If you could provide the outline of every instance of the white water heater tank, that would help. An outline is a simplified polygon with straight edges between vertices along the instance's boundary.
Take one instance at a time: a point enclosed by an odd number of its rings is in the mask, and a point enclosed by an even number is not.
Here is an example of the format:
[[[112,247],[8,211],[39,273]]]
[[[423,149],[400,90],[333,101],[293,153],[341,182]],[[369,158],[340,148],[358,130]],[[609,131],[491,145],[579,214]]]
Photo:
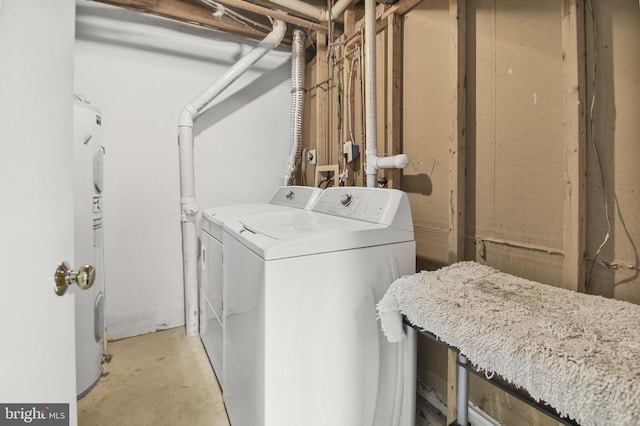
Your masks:
[[[76,347],[76,370],[77,394],[79,398],[83,396],[98,382],[102,372],[101,361],[105,336],[105,325],[104,316],[105,302],[102,198],[103,192],[103,172],[105,149],[102,143],[102,118],[99,110],[77,96],[74,105],[74,265],[92,264],[95,268],[96,274],[94,285],[86,290],[79,290],[76,286],[72,287],[75,293]]]

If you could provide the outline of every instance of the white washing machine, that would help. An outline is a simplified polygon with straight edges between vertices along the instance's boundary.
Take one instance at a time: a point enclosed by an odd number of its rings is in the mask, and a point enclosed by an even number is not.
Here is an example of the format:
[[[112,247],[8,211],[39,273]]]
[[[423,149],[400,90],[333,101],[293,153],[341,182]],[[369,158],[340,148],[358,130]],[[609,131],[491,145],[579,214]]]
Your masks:
[[[233,426],[370,426],[415,425],[415,333],[407,327],[404,342],[392,344],[386,340],[377,321],[375,307],[393,281],[402,275],[415,273],[415,244],[409,204],[406,194],[398,190],[354,187],[338,187],[325,190],[311,210],[291,210],[247,217],[225,223],[224,231],[224,359],[224,400]]]
[[[103,219],[102,212],[103,168],[105,149],[101,144],[102,120],[100,110],[84,101],[75,100],[74,106],[74,264],[77,269],[84,264],[94,265],[96,274],[94,284],[88,290],[79,290],[76,286],[72,286],[70,291],[75,292],[76,366],[77,396],[82,398],[98,381],[102,372],[101,361],[105,328],[104,315],[105,304],[104,291]]]
[[[223,314],[223,271],[222,267],[223,253],[222,243],[223,227],[225,222],[239,217],[267,212],[280,211],[290,209],[301,209],[310,208],[317,200],[322,190],[317,188],[294,186],[286,186],[278,188],[267,203],[255,203],[224,206],[204,211],[202,215],[200,292],[200,333],[202,341],[221,387],[224,389],[223,378],[223,331],[224,327]]]

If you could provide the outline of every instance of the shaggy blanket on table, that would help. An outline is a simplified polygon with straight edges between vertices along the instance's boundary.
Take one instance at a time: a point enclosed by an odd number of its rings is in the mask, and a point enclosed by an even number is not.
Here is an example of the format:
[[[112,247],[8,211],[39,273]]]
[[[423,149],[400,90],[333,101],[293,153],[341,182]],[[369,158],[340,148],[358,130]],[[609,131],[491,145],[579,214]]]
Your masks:
[[[377,307],[384,331],[391,342],[402,339],[401,314],[412,324],[431,333],[447,344],[456,348],[480,369],[496,373],[512,384],[527,391],[537,401],[545,401],[562,416],[566,416],[583,425],[640,425],[640,305],[575,292],[519,278],[473,262],[462,262],[431,272],[422,272],[395,280]]]

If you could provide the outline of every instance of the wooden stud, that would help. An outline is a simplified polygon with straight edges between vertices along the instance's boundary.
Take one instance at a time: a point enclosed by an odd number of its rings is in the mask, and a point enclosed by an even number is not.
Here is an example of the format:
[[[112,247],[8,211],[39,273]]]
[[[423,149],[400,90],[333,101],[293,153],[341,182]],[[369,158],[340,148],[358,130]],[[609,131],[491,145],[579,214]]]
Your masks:
[[[465,211],[465,155],[466,77],[466,2],[462,0],[449,0],[450,20],[450,61],[449,68],[450,98],[452,102],[452,118],[450,122],[449,137],[449,237],[448,259],[450,264],[464,259]]]
[[[423,0],[400,0],[399,2],[392,6],[381,4],[376,7],[376,32],[380,32],[386,28],[389,22],[388,17],[393,14],[398,15],[403,15],[408,12]],[[362,18],[355,24],[359,28],[364,28],[364,18]]]
[[[449,229],[448,258],[450,264],[464,259],[465,213],[465,161],[466,143],[465,139],[466,95],[466,4],[465,0],[449,0],[450,26],[450,52],[449,75],[451,107],[452,115],[449,132]],[[448,353],[447,400],[447,424],[453,423],[456,419],[457,400],[456,396],[457,380],[457,353],[449,349]]]
[[[586,222],[586,143],[585,60],[584,32],[585,14],[584,0],[563,0],[561,9],[562,21],[563,75],[563,113],[565,156],[564,180],[565,186],[563,230],[563,243],[564,255],[562,284],[564,288],[584,292],[585,265],[584,261]]]
[[[350,70],[353,65],[353,62],[349,62],[348,58],[344,57],[345,46],[342,51],[345,61],[343,65],[342,82],[343,88],[342,123],[342,142],[350,140],[349,127],[349,117],[347,113],[348,106],[347,103],[347,99],[354,99],[350,96],[347,96],[347,91],[349,87],[349,80]],[[344,40],[348,40],[355,32],[355,11],[348,9],[344,13],[344,34],[343,36]],[[351,141],[355,143],[357,141]]]
[[[387,19],[388,20],[387,31],[387,52],[386,95],[385,99],[386,109],[386,145],[385,152],[390,155],[395,155],[401,153],[402,123],[401,111],[402,99],[402,24],[403,20],[402,16],[394,14],[390,14]],[[402,173],[401,169],[389,169],[384,172],[390,188],[401,188],[401,179]]]
[[[316,104],[316,133],[317,165],[323,165],[329,164],[330,158],[330,150],[328,134],[328,72],[327,39],[327,33],[323,32],[316,32],[316,61],[315,74],[316,94],[315,98]]]
[[[447,369],[447,424],[449,425],[454,423],[458,417],[456,412],[457,408],[457,360],[458,354],[454,350],[448,349],[447,352],[448,356]]]
[[[342,127],[341,144],[352,139],[349,130],[350,126],[355,127],[353,110],[355,109],[354,97],[349,93],[348,95],[350,72],[354,64],[353,59],[353,55],[347,58],[345,54],[348,49],[348,45],[344,45],[341,51],[343,61],[342,70],[342,84],[343,90],[341,111]],[[355,33],[355,11],[352,9],[346,9],[343,15],[344,21],[344,32],[341,40],[349,40]],[[354,163],[347,165],[345,179],[346,185],[355,185],[354,177],[351,171]],[[350,123],[348,111],[350,107],[352,112]],[[354,139],[352,142],[357,143]]]

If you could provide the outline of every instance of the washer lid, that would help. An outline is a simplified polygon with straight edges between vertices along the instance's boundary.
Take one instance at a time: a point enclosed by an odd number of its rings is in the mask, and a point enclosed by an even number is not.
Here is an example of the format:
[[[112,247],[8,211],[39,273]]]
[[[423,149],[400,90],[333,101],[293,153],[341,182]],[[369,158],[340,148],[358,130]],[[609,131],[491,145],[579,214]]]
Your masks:
[[[239,217],[281,210],[288,208],[283,206],[265,203],[247,203],[243,204],[231,205],[213,208],[203,211],[203,219],[212,223],[222,228],[225,222],[225,221],[239,218]]]
[[[320,188],[316,188],[297,186],[288,186],[284,187],[279,187],[273,194],[268,203],[251,203],[223,206],[210,209],[202,212],[202,228],[207,232],[220,240],[222,239],[222,228],[226,221],[236,219],[240,217],[293,208],[299,209],[310,208],[314,205],[322,192]]]
[[[240,241],[265,260],[271,260],[382,245],[409,241],[413,241],[413,231],[392,228],[388,225],[372,223],[303,210],[285,210],[278,212],[274,212],[240,218],[239,220],[226,222],[224,228],[226,233]]]

